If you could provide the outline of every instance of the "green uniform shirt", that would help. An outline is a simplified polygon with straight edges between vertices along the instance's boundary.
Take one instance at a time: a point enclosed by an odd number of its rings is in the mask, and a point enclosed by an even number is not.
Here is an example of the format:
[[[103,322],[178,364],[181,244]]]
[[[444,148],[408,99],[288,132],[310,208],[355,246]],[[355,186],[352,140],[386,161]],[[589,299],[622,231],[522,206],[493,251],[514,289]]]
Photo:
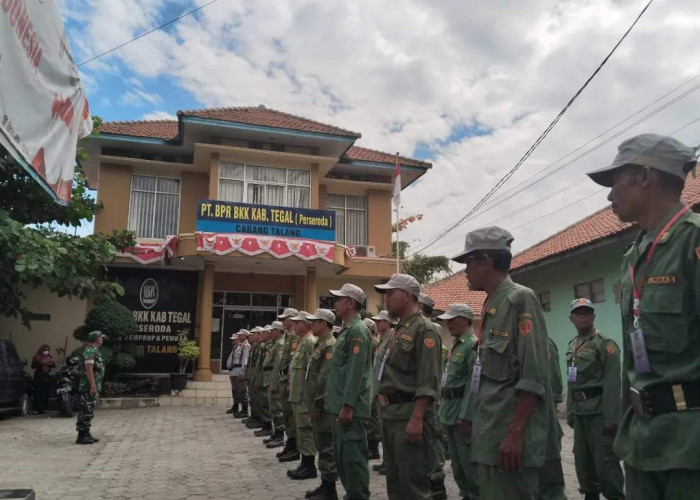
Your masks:
[[[246,379],[252,383],[254,383],[256,376],[256,372],[257,362],[259,350],[259,343],[257,344],[251,344],[251,347],[248,360],[248,364],[246,368]]]
[[[378,337],[373,337],[371,343],[371,357],[372,365],[374,366],[375,361],[377,352],[377,350],[382,341],[381,336],[376,336]]]
[[[567,412],[578,416],[602,414],[605,425],[617,425],[619,417],[621,384],[620,379],[620,356],[617,344],[596,329],[595,335],[588,337],[577,336],[569,344],[566,357],[567,373],[572,365],[576,367],[576,382],[568,381],[567,406]],[[575,401],[572,392],[595,387],[603,388],[603,395],[588,398],[582,401]]]
[[[271,371],[269,384],[273,387],[273,392],[277,392],[278,387],[280,382],[280,369],[286,341],[284,334],[274,343],[272,351],[273,351],[273,360],[272,371]]]
[[[550,374],[550,380],[552,388],[552,397],[555,405],[561,403],[563,400],[563,386],[558,348],[555,342],[549,337],[549,349],[548,354]]]
[[[289,401],[293,403],[299,403],[303,402],[303,395],[309,362],[316,343],[318,339],[311,333],[309,333],[299,340],[290,363],[291,369],[289,381]]]
[[[347,405],[353,408],[353,415],[360,418],[369,418],[371,411],[372,376],[371,339],[369,330],[358,314],[344,325],[338,336],[331,362],[331,366],[327,384],[326,410],[333,415],[337,415],[342,407]]]
[[[622,420],[615,444],[615,451],[624,461],[640,470],[700,469],[700,428],[697,411],[672,412],[650,417],[634,415],[630,405],[629,388],[640,390],[651,385],[700,381],[700,282],[700,215],[688,211],[675,223],[659,241],[650,266],[646,266],[646,255],[656,235],[681,208],[681,203],[671,210],[658,227],[650,233],[641,232],[623,257],[621,273],[621,302],[623,335]],[[633,329],[633,297],[629,269],[630,265],[634,266],[636,281],[644,274],[640,320],[651,370],[647,375],[635,373],[629,334]]]
[[[372,397],[376,396],[378,388],[378,376],[380,367],[385,354],[387,346],[393,334],[393,330],[390,330],[385,336],[380,339],[380,342],[375,351],[374,358],[373,366],[372,383]]]
[[[311,411],[324,412],[327,384],[334,348],[336,344],[336,340],[331,331],[325,337],[319,337],[318,341],[311,355],[311,360],[309,364],[308,375],[306,383],[310,390],[304,389],[304,402]]]
[[[85,367],[85,362],[89,361],[93,361],[93,373],[98,395],[101,391],[102,387],[102,383],[104,376],[105,368],[101,354],[98,348],[89,345],[83,348],[81,363],[82,362],[80,382],[79,383],[79,392],[82,393],[89,394],[90,390],[90,383],[87,377],[87,373]]]
[[[279,342],[275,341],[269,344],[266,348],[264,357],[262,363],[262,368],[263,372],[262,375],[263,379],[262,383],[263,387],[267,387],[270,385],[273,375],[273,370],[276,359]]]
[[[477,339],[472,330],[470,329],[454,341],[452,348],[448,353],[443,376],[445,381],[443,389],[464,389],[465,395],[461,398],[442,398],[440,408],[440,420],[445,425],[455,425],[458,419],[468,420],[467,413],[469,386],[473,365],[476,358]]]
[[[269,348],[267,342],[260,342],[258,347],[256,359],[256,367],[254,384],[257,386],[263,386],[264,377],[263,364]]]
[[[284,338],[284,347],[280,361],[280,365],[279,369],[280,373],[280,382],[283,384],[289,384],[289,376],[291,368],[291,362],[292,356],[297,347],[299,339],[295,333],[291,331],[286,331]]]
[[[499,447],[513,418],[520,391],[538,395],[537,404],[524,432],[523,468],[541,467],[546,459],[558,458],[558,438],[547,363],[548,339],[543,310],[535,293],[530,289],[515,283],[508,276],[488,299],[486,311],[483,319],[482,335],[479,357],[482,366],[479,391],[473,395],[474,409],[472,440],[472,459],[480,464],[498,466]]]
[[[395,331],[387,345],[388,356],[380,380],[375,380],[378,386],[377,394],[405,393],[413,394],[417,397],[430,397],[437,401],[439,397],[440,381],[442,369],[442,342],[437,329],[434,324],[422,316],[420,312],[416,313],[397,325]],[[407,419],[412,415],[414,402],[388,405],[381,408],[382,418],[390,420]]]

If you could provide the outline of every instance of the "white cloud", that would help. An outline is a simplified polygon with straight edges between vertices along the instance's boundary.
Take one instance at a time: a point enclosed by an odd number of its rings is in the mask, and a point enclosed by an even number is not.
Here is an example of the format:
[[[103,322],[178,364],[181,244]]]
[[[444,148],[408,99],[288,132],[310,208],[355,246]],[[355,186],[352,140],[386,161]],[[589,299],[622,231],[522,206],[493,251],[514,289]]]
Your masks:
[[[85,67],[95,81],[114,77],[109,73],[125,65],[132,73],[126,76],[170,78],[205,106],[265,105],[362,132],[361,145],[409,155],[419,143],[434,147],[433,170],[404,192],[404,213],[424,212],[423,223],[412,224],[404,235],[417,248],[442,227],[464,213],[510,169],[615,44],[646,2],[606,0],[544,0],[479,2],[407,0],[388,9],[386,2],[325,0],[263,2],[232,0],[212,5],[172,26],[169,31],[155,33]],[[696,49],[700,16],[693,1],[655,2],[625,42],[533,156],[505,186],[504,192],[700,71],[700,54]],[[453,254],[460,248],[465,231],[516,212],[498,223],[513,230],[520,250],[606,204],[605,197],[582,173],[612,158],[620,137],[529,190],[502,200],[501,205],[479,216],[429,251]],[[82,32],[75,35],[84,56],[106,50],[164,21],[157,15],[168,4],[184,11],[192,7],[159,0],[94,1],[81,3]],[[697,117],[700,92],[696,92],[622,136],[649,131],[668,133]],[[157,102],[157,89],[144,84],[144,90],[135,85],[121,100],[135,106],[156,103],[168,113],[180,109],[180,102]],[[456,128],[479,124],[493,133],[444,144]],[[580,184],[526,210],[518,210],[580,178]],[[678,133],[680,140],[700,142],[700,123]],[[562,209],[538,222],[518,227],[558,209]],[[591,196],[567,209],[562,208],[586,196]]]
[[[148,104],[158,104],[162,102],[162,98],[156,94],[152,94],[137,88],[126,91],[121,97],[121,103],[136,107],[142,106]]]
[[[154,112],[147,113],[140,119],[144,120],[177,120],[177,116],[169,112],[163,110],[154,111]]]

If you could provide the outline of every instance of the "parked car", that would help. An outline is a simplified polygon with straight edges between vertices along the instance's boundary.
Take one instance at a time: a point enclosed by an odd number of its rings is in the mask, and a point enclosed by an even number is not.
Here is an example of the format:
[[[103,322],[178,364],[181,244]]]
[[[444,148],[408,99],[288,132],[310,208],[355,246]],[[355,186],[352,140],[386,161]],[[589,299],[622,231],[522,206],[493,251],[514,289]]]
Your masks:
[[[29,412],[30,406],[29,392],[31,387],[31,377],[25,372],[24,367],[27,363],[20,360],[14,345],[11,341],[4,339],[0,339],[0,412],[11,411],[19,415],[24,416]]]

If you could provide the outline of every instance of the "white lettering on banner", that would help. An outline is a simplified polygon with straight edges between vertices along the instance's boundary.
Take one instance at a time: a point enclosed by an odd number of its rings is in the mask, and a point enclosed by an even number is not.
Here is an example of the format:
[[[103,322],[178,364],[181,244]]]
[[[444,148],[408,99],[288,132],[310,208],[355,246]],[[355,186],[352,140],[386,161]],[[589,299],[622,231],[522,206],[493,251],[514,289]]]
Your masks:
[[[24,166],[56,200],[65,203],[70,202],[77,140],[92,132],[92,122],[88,104],[55,0],[0,0],[0,102],[0,142],[20,164]]]

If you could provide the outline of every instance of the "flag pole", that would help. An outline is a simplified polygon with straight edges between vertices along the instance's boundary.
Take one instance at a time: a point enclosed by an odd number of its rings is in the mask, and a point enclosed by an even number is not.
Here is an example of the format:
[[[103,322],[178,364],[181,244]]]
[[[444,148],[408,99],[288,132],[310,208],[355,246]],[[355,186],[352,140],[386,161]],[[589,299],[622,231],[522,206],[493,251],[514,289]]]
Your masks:
[[[395,160],[396,166],[396,176],[394,182],[394,198],[396,213],[396,274],[400,273],[400,244],[399,246],[400,238],[400,221],[399,217],[400,195],[400,171],[399,154],[397,151]],[[397,191],[397,185],[398,187],[398,194]]]
[[[399,235],[400,231],[399,216],[399,207],[397,204],[396,209],[396,265],[396,274],[400,273],[400,256]]]

